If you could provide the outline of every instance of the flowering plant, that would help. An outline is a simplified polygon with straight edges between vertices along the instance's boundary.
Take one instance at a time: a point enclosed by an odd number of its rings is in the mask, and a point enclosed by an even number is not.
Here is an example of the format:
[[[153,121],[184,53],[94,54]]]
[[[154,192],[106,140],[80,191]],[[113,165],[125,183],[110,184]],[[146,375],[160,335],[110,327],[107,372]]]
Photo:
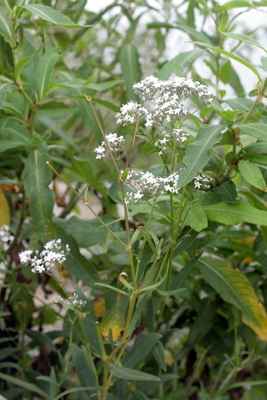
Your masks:
[[[0,393],[8,400],[18,398],[82,400],[146,400],[150,399],[183,400],[221,400],[265,398],[267,324],[266,299],[267,210],[266,205],[266,118],[265,101],[267,80],[262,77],[266,68],[266,56],[255,67],[241,54],[243,45],[265,50],[257,41],[252,30],[248,35],[233,32],[242,13],[231,13],[233,8],[241,10],[245,2],[184,2],[164,1],[152,7],[146,2],[114,2],[98,14],[85,10],[83,1],[42,2],[2,1],[0,8],[1,73],[0,118],[0,256],[1,260]],[[189,49],[166,59],[165,52],[169,32],[182,32],[195,42]],[[248,97],[233,59],[256,77],[258,82],[250,83]],[[266,3],[247,3],[246,11],[260,12]],[[157,16],[160,22],[143,22],[143,12]],[[119,26],[124,17],[130,22],[129,31]],[[227,51],[229,38],[238,43],[231,52]],[[203,19],[202,31],[196,28]],[[207,21],[214,29],[207,31]],[[146,23],[146,29],[136,29]]]

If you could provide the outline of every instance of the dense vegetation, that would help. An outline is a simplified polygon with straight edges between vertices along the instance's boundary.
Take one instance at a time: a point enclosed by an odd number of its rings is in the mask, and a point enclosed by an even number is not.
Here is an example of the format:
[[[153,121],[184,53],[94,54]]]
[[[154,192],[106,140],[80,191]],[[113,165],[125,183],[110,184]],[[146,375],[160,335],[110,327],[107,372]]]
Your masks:
[[[85,0],[45,0],[37,2],[22,0],[0,0],[0,255],[1,259],[0,392],[6,400],[37,399],[56,400],[150,400],[265,400],[267,396],[266,352],[267,332],[267,288],[266,265],[267,243],[267,115],[265,106],[267,58],[257,36],[259,25],[250,30],[240,22],[244,13],[258,15],[267,12],[265,1],[229,1],[224,4],[214,1],[197,0],[178,2],[173,0],[149,1],[115,1],[98,13],[91,12]]]

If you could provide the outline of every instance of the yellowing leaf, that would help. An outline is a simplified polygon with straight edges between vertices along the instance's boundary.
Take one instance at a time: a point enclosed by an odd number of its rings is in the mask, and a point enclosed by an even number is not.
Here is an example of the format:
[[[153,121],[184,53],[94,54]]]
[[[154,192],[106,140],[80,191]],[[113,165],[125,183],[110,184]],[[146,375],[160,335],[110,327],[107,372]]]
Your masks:
[[[105,300],[103,295],[99,296],[97,296],[93,301],[92,303],[95,314],[97,318],[100,318],[104,316],[106,312],[106,307]]]
[[[7,225],[9,226],[10,224],[10,215],[9,206],[5,196],[3,193],[1,186],[0,187],[0,226]]]
[[[124,330],[125,324],[125,315],[127,310],[128,304],[128,297],[118,294],[116,298],[116,303],[113,308],[106,312],[103,318],[100,326],[101,332],[105,340],[108,340],[109,332],[111,329],[113,340],[118,340],[122,335]]]
[[[204,276],[204,277],[208,282],[219,294],[223,300],[232,304],[242,311],[242,321],[250,327],[263,341],[267,341],[267,314],[262,304],[259,300],[250,282],[244,274],[237,269],[233,269],[230,265],[222,261],[213,258],[203,257],[197,263],[197,264]]]

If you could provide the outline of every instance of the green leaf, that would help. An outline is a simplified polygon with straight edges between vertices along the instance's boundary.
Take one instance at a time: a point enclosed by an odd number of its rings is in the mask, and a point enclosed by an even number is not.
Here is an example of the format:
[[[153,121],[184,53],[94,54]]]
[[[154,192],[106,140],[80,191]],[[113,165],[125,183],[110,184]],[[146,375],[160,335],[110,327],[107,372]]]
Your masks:
[[[37,150],[33,150],[26,161],[25,166],[25,177],[24,182],[27,195],[30,201],[30,210],[33,224],[40,238],[45,242],[46,242],[54,237],[54,231],[52,223],[52,215],[54,203],[54,192],[49,189],[48,186],[51,181],[51,174],[47,166],[45,157]]]
[[[255,40],[249,36],[242,34],[238,34],[230,32],[219,32],[223,35],[227,37],[229,37],[233,39],[238,40],[242,42],[245,42],[252,45],[256,46],[261,49],[267,52],[267,50],[259,43]]]
[[[44,96],[44,92],[49,83],[51,75],[53,70],[54,64],[55,64],[58,57],[58,48],[54,47],[50,47],[40,59],[37,66],[36,71],[35,80],[36,78],[37,89],[39,94],[39,98],[42,99]]]
[[[122,80],[111,80],[113,81],[109,81],[97,83],[89,83],[84,86],[85,87],[89,89],[95,90],[98,91],[105,91],[110,89],[123,83],[125,82]]]
[[[97,379],[95,367],[92,358],[91,353],[89,353],[85,346],[78,347],[76,344],[71,344],[71,353],[73,358],[74,366],[81,384],[81,385],[85,386],[87,385],[95,387],[97,386]],[[90,391],[88,391],[89,396],[90,395]]]
[[[39,4],[30,4],[26,6],[20,6],[24,9],[27,10],[36,15],[42,19],[56,25],[66,28],[72,29],[89,27],[91,25],[78,25],[76,24],[70,19],[63,14],[55,10],[51,7],[45,5]]]
[[[124,361],[123,362],[123,366],[131,368],[135,368],[139,366],[143,361],[150,353],[157,342],[161,339],[162,335],[161,335],[157,333],[148,333],[148,334],[139,340],[137,340],[131,350],[127,355]]]
[[[7,11],[6,7],[0,6],[0,33],[9,43],[11,40],[11,34],[12,26],[12,22],[11,20],[7,20]]]
[[[113,111],[114,112],[118,113],[120,111],[120,107],[113,103],[112,103],[109,101],[94,97],[91,97],[92,102],[95,103],[99,104]]]
[[[252,161],[254,163],[258,164],[267,165],[267,154],[251,153],[246,153],[244,159]]]
[[[242,201],[232,204],[223,202],[213,205],[206,206],[202,206],[209,220],[221,223],[227,225],[236,225],[240,223],[246,223],[244,222],[266,226],[267,226],[267,212],[259,210],[247,203]]]
[[[220,185],[215,188],[216,193],[217,193],[221,196],[221,200],[227,203],[235,203],[237,200],[237,193],[235,184],[231,181],[230,180],[226,180]]]
[[[3,107],[6,100],[6,97],[7,93],[11,86],[9,83],[2,83],[1,81],[0,86],[0,108],[2,108]]]
[[[229,302],[242,311],[242,321],[257,333],[261,340],[267,341],[267,315],[254,290],[250,282],[244,274],[237,269],[233,269],[230,265],[227,265],[225,261],[217,260],[213,258],[201,258],[197,264],[204,276],[204,277],[208,282],[219,294],[226,302]]]
[[[254,137],[261,141],[267,142],[267,133],[266,135],[267,128],[267,124],[263,123],[259,122],[261,123],[253,123],[243,124],[239,126],[240,130],[244,132],[246,134]]]
[[[107,234],[106,230],[101,223],[101,222],[96,219],[86,220],[73,216],[67,220],[55,219],[55,222],[60,226],[68,233],[72,235],[81,247],[89,247],[101,243],[106,243]],[[102,217],[103,222],[109,224],[107,223],[113,222],[113,219],[109,217]]]
[[[196,202],[194,203],[193,203],[191,207],[190,207],[185,219],[184,224],[189,226],[196,231],[199,232],[204,229],[208,226],[208,221],[205,213],[200,205]]]
[[[121,66],[122,72],[122,76],[126,84],[127,92],[127,97],[131,100],[138,101],[138,96],[134,92],[132,86],[136,83],[140,81],[142,76],[139,61],[139,56],[137,50],[135,46],[131,44],[125,44],[121,49],[119,59]]]
[[[211,45],[212,43],[208,36],[204,33],[200,32],[200,31],[186,25],[177,24],[174,28],[179,29],[187,33],[194,42],[194,43],[198,43],[194,41],[197,40],[199,40],[207,44],[207,45]]]
[[[136,370],[128,368],[115,366],[116,365],[111,365],[109,368],[110,372],[114,375],[122,379],[128,380],[131,381],[160,381],[160,378],[157,377],[153,375]]]
[[[123,295],[129,296],[129,293],[126,292],[113,286],[107,284],[99,283],[101,282],[97,282],[93,284],[96,286],[101,287],[112,290]]]
[[[197,41],[193,44],[209,48],[210,49],[225,55],[230,58],[231,58],[245,66],[253,72],[257,77],[261,82],[261,77],[258,71],[248,62],[242,58],[224,50],[220,48],[214,47],[213,46],[203,42],[199,42]]]
[[[266,184],[261,171],[259,167],[253,163],[249,161],[240,160],[238,163],[238,168],[240,173],[247,182],[253,186],[258,188],[266,192],[267,190]]]
[[[29,57],[24,58],[19,61],[15,66],[15,68],[14,75],[16,79],[17,79],[25,65],[27,64],[32,57],[33,56],[29,56]]]
[[[90,164],[88,160],[79,159],[78,157],[73,157],[72,162],[72,168],[71,172],[75,174],[77,174],[78,181],[82,181],[89,184],[91,186],[99,192],[103,197],[106,200],[107,196],[105,188],[103,184],[94,174]]]
[[[153,348],[152,351],[153,356],[162,370],[165,371],[167,370],[167,366],[165,362],[164,353],[164,349],[163,344],[159,341],[158,341]]]
[[[267,71],[267,57],[262,57],[261,60],[262,66],[265,71]]]
[[[184,65],[197,59],[198,59],[203,52],[202,50],[194,50],[182,53],[181,53],[169,61],[165,63],[161,69],[160,69],[156,75],[157,78],[161,80],[165,80],[169,78],[169,77],[173,72],[177,72],[178,69]]]
[[[227,2],[219,7],[218,6],[217,12],[228,11],[235,8],[242,7],[246,7],[246,8],[254,6],[258,7],[261,6],[266,6],[266,2],[264,1],[253,1],[249,2],[246,0],[233,0],[228,2]]]
[[[6,374],[0,372],[0,378],[4,381],[8,382],[12,384],[23,388],[27,390],[32,394],[35,393],[41,396],[45,399],[50,400],[50,398],[49,394],[45,392],[37,386],[33,384],[29,383],[24,380],[19,379]]]
[[[54,132],[56,135],[68,143],[76,152],[80,153],[80,149],[78,145],[77,145],[72,137],[69,133],[59,125],[56,122],[56,121],[51,118],[47,117],[46,118],[42,117],[37,119],[39,120],[39,121]]]
[[[188,145],[185,155],[183,159],[183,163],[187,169],[181,171],[179,178],[178,185],[180,188],[184,186],[192,180],[205,166],[209,160],[211,156],[211,149],[214,144],[220,141],[221,132],[225,129],[225,125],[217,125],[211,126],[203,125],[199,131],[197,135],[196,139],[194,143]]]
[[[67,395],[68,394],[84,391],[91,390],[91,391],[99,389],[96,387],[90,387],[86,386],[84,387],[78,387],[70,389],[67,390],[63,392],[59,395],[52,399],[54,400],[58,400]]]
[[[238,110],[230,111],[232,110],[226,110],[228,111],[223,111],[221,114],[222,119],[228,122],[230,122],[234,121],[236,117],[238,114]]]
[[[32,339],[30,346],[39,346],[41,345],[46,347],[52,351],[56,353],[57,351],[57,350],[51,339],[45,334],[43,333],[27,329],[27,330],[24,331],[26,335]]]
[[[168,291],[157,289],[156,289],[159,294],[164,297],[168,297],[173,296],[187,289],[183,288],[176,288],[178,289],[170,290],[166,290]]]

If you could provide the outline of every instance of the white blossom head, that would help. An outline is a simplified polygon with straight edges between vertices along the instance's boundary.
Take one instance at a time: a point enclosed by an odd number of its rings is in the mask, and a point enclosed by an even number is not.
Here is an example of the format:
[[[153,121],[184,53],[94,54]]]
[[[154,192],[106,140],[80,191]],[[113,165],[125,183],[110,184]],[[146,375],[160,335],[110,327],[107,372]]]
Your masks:
[[[26,264],[30,265],[32,268],[32,272],[38,273],[47,272],[51,272],[53,268],[54,268],[56,264],[62,264],[66,260],[66,256],[70,250],[68,244],[64,249],[61,244],[61,239],[57,240],[53,240],[47,243],[46,244],[41,252],[37,251],[27,250],[23,252],[19,253],[20,262]]]
[[[182,131],[182,129],[173,129],[173,131],[169,132],[163,131],[163,132],[159,134],[158,139],[154,144],[158,151],[159,156],[160,155],[173,151],[177,146],[181,146],[184,141],[188,138],[189,134]]]
[[[123,126],[127,125],[128,124],[135,124],[137,120],[140,116],[144,114],[147,115],[148,112],[146,108],[142,107],[141,105],[136,102],[130,101],[122,106],[120,110],[120,112],[115,115],[116,121],[117,123],[122,125]]]
[[[111,133],[107,135],[106,136],[106,140],[108,143],[110,150],[115,153],[119,154],[123,148],[125,143],[125,140],[123,136],[119,136],[118,137],[116,133]],[[105,141],[103,141],[101,145],[96,148],[95,148],[94,152],[96,153],[96,159],[101,159],[108,158],[109,156],[109,151],[108,149]]]
[[[141,200],[145,200],[152,197],[171,193],[178,194],[178,189],[177,185],[179,176],[178,171],[166,177],[158,177],[154,176],[151,172],[147,171],[136,174],[132,171],[129,171],[128,175],[125,182],[135,189],[135,192],[126,192],[126,204],[136,204]]]
[[[73,310],[79,310],[85,306],[86,305],[86,301],[79,299],[78,295],[75,293],[74,293],[68,297],[64,299],[62,296],[59,296],[55,301],[55,303],[60,304],[63,306],[65,306]]]
[[[133,85],[133,88],[136,94],[144,101],[149,101],[152,106],[152,111],[149,111],[139,104],[132,101],[122,106],[120,113],[116,114],[117,122],[124,126],[129,123],[134,124],[136,121],[137,115],[145,114],[146,120],[145,127],[155,126],[164,126],[164,124],[169,123],[174,124],[175,121],[183,119],[187,115],[187,111],[184,106],[184,102],[190,95],[201,101],[203,105],[208,104],[216,97],[208,90],[207,86],[206,86],[197,81],[182,77],[176,77],[169,80],[163,81],[153,76],[148,76],[140,82]]]
[[[212,178],[208,177],[203,174],[198,174],[194,179],[194,188],[197,189],[203,190],[207,190],[211,188],[211,185],[208,183],[212,182]]]

